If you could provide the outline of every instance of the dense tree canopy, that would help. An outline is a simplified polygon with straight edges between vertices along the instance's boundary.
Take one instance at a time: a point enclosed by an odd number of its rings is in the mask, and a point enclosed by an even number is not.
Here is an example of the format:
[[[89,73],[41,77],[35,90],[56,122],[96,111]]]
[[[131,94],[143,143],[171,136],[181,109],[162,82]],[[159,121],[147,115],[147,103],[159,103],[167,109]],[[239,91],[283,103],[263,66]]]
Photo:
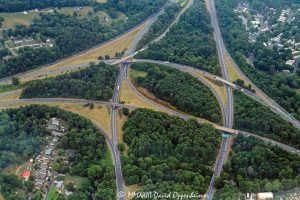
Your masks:
[[[200,125],[194,120],[185,121],[179,118],[170,116],[164,113],[151,111],[146,109],[138,109],[130,113],[130,114],[123,127],[124,133],[124,140],[128,146],[128,155],[122,157],[123,173],[125,181],[129,185],[139,183],[143,185],[142,190],[151,191],[189,193],[193,191],[201,194],[205,193],[209,184],[212,173],[212,168],[220,143],[220,133],[214,129],[211,125],[206,124]]]
[[[230,160],[224,166],[224,171],[221,175],[221,180],[225,183],[230,180],[234,181],[242,192],[267,192],[271,191],[276,192],[294,188],[300,185],[300,159],[298,155],[286,152],[279,148],[264,143],[252,137],[246,138],[239,135],[235,140],[233,147],[233,154]]]
[[[33,81],[29,83],[22,93],[21,98],[27,98],[40,97],[44,98],[55,97],[60,97],[79,98],[93,100],[103,100],[108,101],[112,97],[114,85],[115,83],[118,71],[118,68],[114,66],[108,65],[102,62],[97,65],[93,64],[88,68],[78,71],[65,74],[55,77],[48,78],[40,80]]]
[[[174,25],[163,39],[158,42],[151,44],[147,50],[141,53],[138,57],[170,61],[194,66],[208,71],[215,74],[220,74],[220,68],[218,64],[218,61],[215,42],[213,36],[213,32],[210,23],[210,19],[209,15],[207,11],[203,0],[195,0],[193,6],[187,10],[185,14],[182,15],[178,23]]]
[[[262,136],[270,138],[278,141],[295,147],[300,149],[300,143],[299,145],[300,137],[300,131],[284,120],[281,117],[274,113],[268,108],[239,92],[234,92],[235,107],[235,111],[234,115],[235,115],[234,127],[238,129],[244,130],[258,134]]]
[[[4,174],[0,172],[0,183],[1,193],[0,193],[5,199],[6,200],[25,200],[29,197],[28,196],[21,193],[25,193],[25,186],[19,178],[15,175],[10,175]],[[19,194],[15,192],[19,190]]]
[[[203,84],[198,80],[190,75],[181,71],[163,66],[153,64],[145,63],[135,63],[131,66],[134,69],[147,72],[147,77],[140,77],[136,78],[135,82],[139,85],[146,88],[150,91],[157,97],[165,101],[170,102],[174,106],[181,110],[194,115],[198,117],[204,118],[210,120],[214,122],[221,123],[222,116],[219,104],[213,93],[212,93],[208,87]]]
[[[91,5],[96,2],[94,1],[96,0],[42,0],[44,1],[38,0],[8,0],[10,1],[4,0],[0,0],[0,12],[18,12],[28,10],[45,8],[50,7],[62,7],[81,6]]]
[[[238,5],[239,0],[230,0],[225,3],[220,0],[216,0],[217,7],[222,33],[226,44],[231,54],[243,72],[260,88],[288,111],[288,112],[293,113],[296,118],[300,119],[300,93],[295,90],[300,89],[300,77],[298,72],[292,75],[278,74],[274,72],[277,70],[281,70],[288,67],[285,64],[287,54],[275,48],[269,49],[263,45],[263,41],[259,40],[253,44],[250,43],[246,34],[246,31],[242,23],[241,19],[238,18],[238,14],[234,12],[234,8]],[[250,57],[251,53],[254,57],[253,66],[247,62],[246,57]],[[285,2],[287,1],[279,0],[275,2]],[[263,1],[255,1],[260,3]],[[272,6],[274,1],[267,1],[272,2]]]
[[[75,196],[84,196],[80,199],[86,200],[90,199],[92,194],[96,195],[98,199],[107,199],[111,200],[115,199],[115,192],[114,169],[109,155],[109,151],[104,137],[99,131],[90,121],[73,113],[62,110],[58,108],[38,105],[32,105],[15,109],[8,109],[2,112],[0,116],[0,127],[1,131],[0,144],[0,158],[1,168],[6,166],[12,162],[16,163],[30,158],[36,155],[40,150],[42,143],[50,133],[46,129],[46,125],[51,117],[56,117],[65,121],[69,129],[67,133],[59,140],[58,147],[65,150],[73,150],[75,156],[68,159],[74,164],[66,166],[65,172],[69,172],[70,174],[89,178],[69,199],[76,199]],[[18,184],[7,192],[15,191],[16,187],[23,187],[21,183],[9,176],[7,179],[13,180]],[[6,198],[6,193],[3,193],[3,188],[11,182],[2,183],[1,174],[0,181],[1,192]],[[97,174],[93,173],[94,169],[98,169]],[[11,161],[10,158],[19,158]]]

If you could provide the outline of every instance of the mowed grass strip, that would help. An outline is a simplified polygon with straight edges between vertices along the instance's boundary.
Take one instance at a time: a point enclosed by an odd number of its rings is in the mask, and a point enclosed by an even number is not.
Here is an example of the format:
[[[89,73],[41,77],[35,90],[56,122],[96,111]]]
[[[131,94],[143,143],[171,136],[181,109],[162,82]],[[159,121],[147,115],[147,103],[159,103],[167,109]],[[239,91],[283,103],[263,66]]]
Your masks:
[[[132,44],[141,31],[145,27],[146,23],[145,23],[123,36],[115,40],[95,49],[94,49],[76,57],[68,59],[59,63],[52,65],[48,67],[42,68],[33,72],[26,74],[25,78],[20,77],[22,82],[22,83],[27,82],[32,80],[43,79],[47,77],[50,77],[56,76],[69,71],[69,70],[62,72],[58,72],[52,73],[51,70],[57,69],[61,68],[65,66],[69,66],[97,61],[99,56],[105,57],[103,56],[108,55],[114,57],[116,52],[120,52],[124,50],[125,49],[129,49]],[[47,73],[47,76],[45,75],[36,77],[36,74],[44,74]]]

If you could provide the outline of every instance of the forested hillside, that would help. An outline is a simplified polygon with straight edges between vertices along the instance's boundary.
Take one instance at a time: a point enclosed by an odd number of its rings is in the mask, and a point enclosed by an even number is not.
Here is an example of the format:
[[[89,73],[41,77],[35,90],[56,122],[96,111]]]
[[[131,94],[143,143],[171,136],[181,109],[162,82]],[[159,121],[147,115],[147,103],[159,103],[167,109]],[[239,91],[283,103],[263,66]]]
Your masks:
[[[97,4],[94,8],[95,10],[106,11],[113,19],[119,16],[124,16],[110,23],[105,23],[101,22],[99,16],[79,18],[74,15],[65,15],[57,12],[40,14],[40,17],[35,19],[29,27],[20,25],[15,28],[4,31],[4,38],[7,39],[12,37],[19,38],[27,38],[25,37],[39,38],[45,43],[49,38],[53,42],[53,47],[44,47],[38,48],[26,47],[19,49],[18,56],[6,60],[0,59],[0,78],[2,77],[11,76],[20,72],[35,68],[41,65],[47,64],[90,48],[108,40],[126,31],[141,22],[160,8],[163,4],[165,0],[141,1],[136,0],[125,2],[118,7],[114,0],[109,0],[108,3],[102,4]]]
[[[58,148],[73,150],[76,156],[69,158],[73,164],[64,168],[65,172],[70,174],[88,178],[81,188],[78,188],[69,199],[78,198],[85,200],[90,199],[92,194],[96,195],[98,199],[115,199],[115,194],[116,188],[114,178],[114,169],[111,160],[105,160],[105,166],[102,162],[106,154],[109,155],[104,136],[93,125],[90,121],[78,115],[53,107],[38,105],[32,105],[15,109],[8,109],[3,111],[0,116],[1,129],[0,146],[0,155],[2,167],[12,163],[19,163],[35,156],[39,153],[42,142],[51,133],[46,130],[46,125],[51,117],[57,117],[68,123],[69,131],[59,140]],[[17,188],[23,187],[21,182],[12,176],[0,175],[9,181],[2,183],[0,177],[1,194],[8,200],[17,199],[8,197],[15,192]],[[102,172],[95,175],[91,172],[96,169]]]
[[[27,84],[27,86],[22,93],[21,98],[31,98],[35,97],[44,98],[60,97],[77,98],[93,100],[103,100],[107,101],[112,98],[113,90],[114,86],[118,72],[118,68],[114,66],[108,65],[102,62],[97,65],[93,64],[88,68],[82,70],[61,75],[54,77],[33,81]]]
[[[228,162],[224,165],[224,172],[222,172],[221,176],[216,179],[216,188],[222,188],[225,183],[229,183],[230,180],[234,181],[237,185],[240,191],[245,192],[268,192],[270,191],[275,192],[292,189],[298,187],[300,184],[300,159],[298,155],[286,152],[280,148],[271,146],[260,141],[252,137],[246,138],[239,135],[235,140],[233,144],[233,154]],[[228,189],[232,190],[228,185]],[[226,192],[224,188],[222,192]]]
[[[61,7],[82,6],[91,5],[97,1],[93,0],[42,0],[44,1],[36,0],[0,0],[0,12],[21,12],[27,10],[38,9],[50,7]]]
[[[0,181],[1,193],[0,193],[5,199],[6,200],[26,200],[27,195],[24,195],[22,194],[27,192],[26,190],[30,188],[24,184],[16,175],[10,175],[4,174],[0,172]],[[19,193],[16,193],[16,191],[19,191]]]
[[[300,130],[294,127],[286,121],[266,107],[257,102],[241,93],[235,91],[234,95],[235,105],[234,113],[235,117],[234,126],[237,129],[244,130],[261,135],[262,136],[293,146],[300,149],[300,143],[299,145],[300,137]]]
[[[288,112],[293,113],[296,118],[300,119],[300,109],[299,111],[300,93],[295,90],[300,89],[300,79],[299,72],[292,75],[279,74],[275,71],[284,69],[286,65],[285,64],[286,54],[277,48],[269,49],[263,45],[264,38],[252,44],[249,41],[244,27],[242,21],[234,11],[240,1],[241,0],[230,0],[225,3],[221,0],[217,0],[216,3],[220,21],[221,28],[225,43],[231,54],[243,72],[261,89],[287,110]],[[254,57],[253,66],[247,62],[246,57],[250,56]],[[262,6],[261,1],[255,1]],[[288,1],[280,0],[278,2],[286,2]]]
[[[188,74],[175,69],[170,68],[154,64],[144,63],[135,63],[131,65],[133,69],[141,71],[147,72],[147,76],[143,77],[139,77],[134,80],[137,84],[147,89],[160,99],[169,102],[180,110],[184,111],[198,117],[204,118],[217,123],[222,123],[222,116],[220,107],[218,102],[216,98],[209,88],[195,78]]]
[[[214,129],[211,125],[206,124],[200,125],[194,120],[185,121],[179,118],[170,116],[164,113],[151,111],[146,109],[138,109],[131,112],[128,119],[123,126],[124,134],[124,140],[128,146],[128,155],[124,155],[122,158],[123,173],[126,184],[143,184],[142,191],[173,192],[177,192],[181,194],[189,194],[192,192],[203,194],[205,193],[209,184],[212,173],[212,167],[214,163],[221,140],[220,133]]]
[[[182,15],[178,23],[174,25],[163,39],[156,43],[151,44],[147,50],[141,53],[138,57],[145,58],[169,61],[185,64],[197,67],[205,70],[215,74],[220,74],[220,68],[218,64],[218,61],[215,42],[213,36],[213,31],[211,27],[209,15],[205,7],[204,0],[194,0],[194,5],[186,11],[186,13]]]

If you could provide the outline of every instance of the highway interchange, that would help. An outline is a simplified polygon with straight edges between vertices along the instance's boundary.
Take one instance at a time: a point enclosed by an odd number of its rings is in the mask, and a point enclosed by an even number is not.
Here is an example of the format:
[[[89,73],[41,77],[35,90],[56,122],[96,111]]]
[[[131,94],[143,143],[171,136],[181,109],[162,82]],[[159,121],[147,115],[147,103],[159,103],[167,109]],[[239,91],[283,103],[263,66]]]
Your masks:
[[[120,153],[117,147],[118,142],[116,125],[118,108],[125,108],[134,109],[134,107],[125,105],[119,103],[120,87],[123,80],[126,80],[126,82],[135,93],[139,96],[170,114],[186,119],[193,117],[188,115],[174,111],[159,104],[145,97],[144,95],[140,94],[132,84],[128,76],[129,64],[127,61],[135,56],[138,52],[146,50],[147,46],[138,51],[134,51],[138,42],[156,20],[159,15],[163,14],[163,8],[162,8],[147,19],[148,23],[146,27],[141,32],[127,52],[127,56],[125,58],[115,61],[111,61],[111,63],[120,65],[120,71],[115,85],[112,102],[93,101],[78,99],[63,99],[59,98],[43,99],[38,99],[0,100],[0,105],[11,105],[23,103],[87,103],[91,102],[98,104],[108,105],[112,107],[112,116],[111,120],[112,128],[112,140],[110,140],[106,133],[98,126],[99,130],[103,133],[107,140],[112,151],[115,167],[117,190],[118,194],[123,194],[125,191],[125,187],[122,172],[120,157]],[[132,60],[135,62],[147,62],[165,65],[176,68],[189,73],[188,69],[196,70],[206,76],[224,83],[226,87],[227,95],[227,104],[223,106],[222,102],[216,92],[210,87],[220,102],[224,120],[224,126],[232,129],[233,123],[233,100],[232,89],[236,89],[242,92],[263,104],[267,106],[276,113],[299,129],[300,127],[300,123],[281,107],[261,91],[252,83],[253,88],[265,96],[261,98],[256,94],[232,84],[229,80],[227,69],[224,59],[224,55],[228,54],[223,41],[218,23],[217,14],[215,9],[214,0],[209,0],[210,14],[216,42],[219,60],[222,71],[223,78],[218,77],[202,70],[192,67],[163,61],[145,60]],[[227,157],[231,139],[229,138],[222,138],[221,146],[219,152],[214,168],[214,173],[211,179],[211,183],[208,189],[207,195],[207,199],[211,200],[215,190],[213,186],[214,180],[216,176],[220,175],[223,166]],[[299,150],[284,144],[250,133],[242,131],[238,132],[247,137],[252,136],[264,141],[269,144],[277,146],[289,152],[298,154],[300,156]],[[164,37],[169,28],[178,21],[180,17],[190,5],[193,5],[191,0],[186,7],[180,13],[168,28],[156,41]],[[89,65],[85,63],[80,65],[66,66],[58,70],[67,70],[87,67]],[[10,84],[10,78],[6,78],[1,80],[0,81],[4,84]],[[18,76],[23,77],[29,74],[28,71],[18,75]],[[125,199],[125,195],[119,195],[117,198],[121,200]],[[3,97],[9,94],[0,94],[0,98]],[[105,43],[113,41],[121,36],[119,36]],[[239,70],[238,66],[232,61],[238,70]],[[200,78],[201,81],[205,83],[205,80]]]

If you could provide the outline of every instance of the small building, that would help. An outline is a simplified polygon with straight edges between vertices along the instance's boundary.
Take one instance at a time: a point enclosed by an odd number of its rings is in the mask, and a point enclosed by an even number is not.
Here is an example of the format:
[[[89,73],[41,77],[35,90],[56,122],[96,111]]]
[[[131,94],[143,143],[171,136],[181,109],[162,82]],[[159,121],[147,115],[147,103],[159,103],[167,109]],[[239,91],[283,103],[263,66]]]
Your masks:
[[[54,137],[52,141],[56,143],[57,141],[58,143],[58,137]]]
[[[41,169],[37,172],[43,174],[47,174],[47,170],[45,169]]]
[[[274,198],[274,196],[272,192],[266,192],[264,193],[257,193],[257,200],[273,200]]]
[[[68,196],[72,195],[74,193],[71,191],[65,190],[65,195]]]
[[[50,130],[58,130],[58,127],[57,126],[52,124],[48,124],[48,127],[46,127]]]
[[[30,171],[24,171],[22,175],[22,178],[26,181],[29,179],[30,175]]]
[[[45,155],[49,155],[53,152],[52,151],[51,149],[47,149],[45,152]]]
[[[63,133],[56,131],[52,131],[52,135],[56,137],[62,137],[63,135]]]
[[[38,173],[36,176],[37,179],[40,179],[45,180],[47,175],[46,174]]]
[[[288,62],[287,60],[285,64],[288,65],[293,66],[295,62],[295,60],[288,60]]]
[[[46,180],[40,179],[36,179],[35,185],[37,189],[41,189],[42,188],[45,181]]]
[[[53,126],[54,125],[59,126],[60,123],[59,120],[55,119],[57,118],[52,118],[50,122]]]
[[[55,181],[54,183],[56,188],[59,189],[63,189],[64,188],[64,184],[63,181]]]

